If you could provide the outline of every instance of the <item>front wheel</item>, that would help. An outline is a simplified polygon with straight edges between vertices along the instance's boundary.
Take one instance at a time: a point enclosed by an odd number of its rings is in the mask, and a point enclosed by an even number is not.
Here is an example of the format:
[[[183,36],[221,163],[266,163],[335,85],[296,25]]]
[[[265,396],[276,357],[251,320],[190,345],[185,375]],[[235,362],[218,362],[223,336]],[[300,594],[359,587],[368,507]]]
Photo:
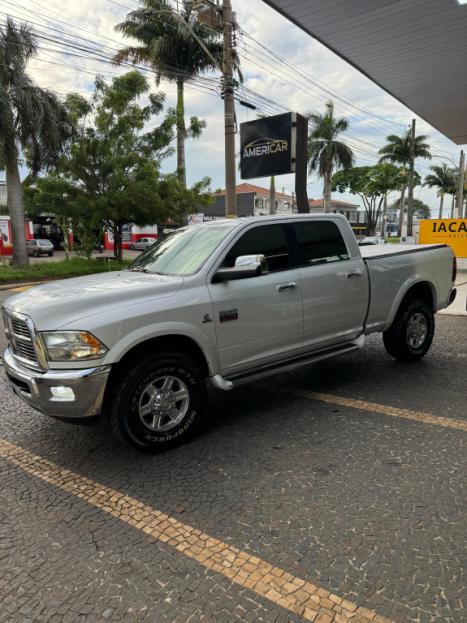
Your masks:
[[[135,362],[128,373],[115,384],[109,407],[109,419],[112,432],[120,441],[142,450],[156,451],[179,443],[190,436],[204,413],[206,402],[206,391],[205,380],[199,367],[188,357],[175,353],[168,352],[155,355],[149,355]]]
[[[422,358],[428,351],[430,347],[434,336],[435,324],[433,311],[431,305],[426,301],[421,299],[407,302],[399,310],[393,323],[389,329],[383,333],[383,339],[385,347],[388,353],[396,359],[402,361],[416,361]]]

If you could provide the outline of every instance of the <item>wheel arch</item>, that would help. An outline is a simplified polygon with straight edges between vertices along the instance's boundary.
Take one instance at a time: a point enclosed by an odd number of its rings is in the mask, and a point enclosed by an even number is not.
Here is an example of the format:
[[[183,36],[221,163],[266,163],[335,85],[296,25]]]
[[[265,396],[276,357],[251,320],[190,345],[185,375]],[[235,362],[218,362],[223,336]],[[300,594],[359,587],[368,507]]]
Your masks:
[[[160,335],[149,337],[138,342],[124,352],[118,360],[113,363],[107,386],[109,389],[117,381],[128,367],[132,365],[132,362],[137,361],[147,354],[159,351],[169,351],[188,356],[198,364],[203,374],[207,377],[212,374],[211,362],[203,349],[194,338],[185,334],[177,333],[168,333],[170,334]]]
[[[429,304],[434,314],[435,313],[438,305],[436,288],[431,281],[425,279],[421,279],[410,283],[400,290],[399,295],[394,301],[388,321],[385,328],[386,329],[391,326],[399,311],[406,305],[408,301],[419,299],[426,300]]]

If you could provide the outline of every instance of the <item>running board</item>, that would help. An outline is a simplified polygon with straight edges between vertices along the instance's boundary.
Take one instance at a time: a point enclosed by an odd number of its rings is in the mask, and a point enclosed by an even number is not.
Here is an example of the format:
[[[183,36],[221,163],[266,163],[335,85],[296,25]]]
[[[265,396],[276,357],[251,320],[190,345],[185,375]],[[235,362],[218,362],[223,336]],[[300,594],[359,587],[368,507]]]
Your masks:
[[[353,352],[360,349],[362,344],[358,343],[352,343],[342,346],[332,348],[310,354],[306,354],[262,367],[231,376],[229,380],[225,379],[219,374],[210,377],[212,384],[217,388],[227,391],[238,385],[271,376],[280,372],[287,372],[297,368],[303,367],[322,360]]]

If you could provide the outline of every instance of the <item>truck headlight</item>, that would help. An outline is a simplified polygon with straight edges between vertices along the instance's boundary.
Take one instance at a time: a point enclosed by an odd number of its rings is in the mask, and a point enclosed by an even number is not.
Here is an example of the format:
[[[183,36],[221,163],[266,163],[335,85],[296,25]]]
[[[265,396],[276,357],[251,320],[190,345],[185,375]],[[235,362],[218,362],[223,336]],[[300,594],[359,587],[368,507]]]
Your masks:
[[[42,339],[44,343],[48,356],[49,361],[59,362],[94,359],[102,358],[109,349],[90,333],[81,331],[54,331],[52,332],[41,332]]]

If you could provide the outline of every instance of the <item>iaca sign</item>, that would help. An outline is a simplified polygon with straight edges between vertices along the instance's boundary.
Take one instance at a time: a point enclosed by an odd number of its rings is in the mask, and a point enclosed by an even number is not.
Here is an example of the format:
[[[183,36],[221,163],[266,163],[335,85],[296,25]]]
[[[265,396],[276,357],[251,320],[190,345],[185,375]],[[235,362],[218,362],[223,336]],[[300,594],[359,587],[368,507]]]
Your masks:
[[[420,230],[419,243],[424,244],[442,243],[450,245],[457,258],[467,258],[467,219],[432,219],[430,220],[424,220],[420,221]]]

